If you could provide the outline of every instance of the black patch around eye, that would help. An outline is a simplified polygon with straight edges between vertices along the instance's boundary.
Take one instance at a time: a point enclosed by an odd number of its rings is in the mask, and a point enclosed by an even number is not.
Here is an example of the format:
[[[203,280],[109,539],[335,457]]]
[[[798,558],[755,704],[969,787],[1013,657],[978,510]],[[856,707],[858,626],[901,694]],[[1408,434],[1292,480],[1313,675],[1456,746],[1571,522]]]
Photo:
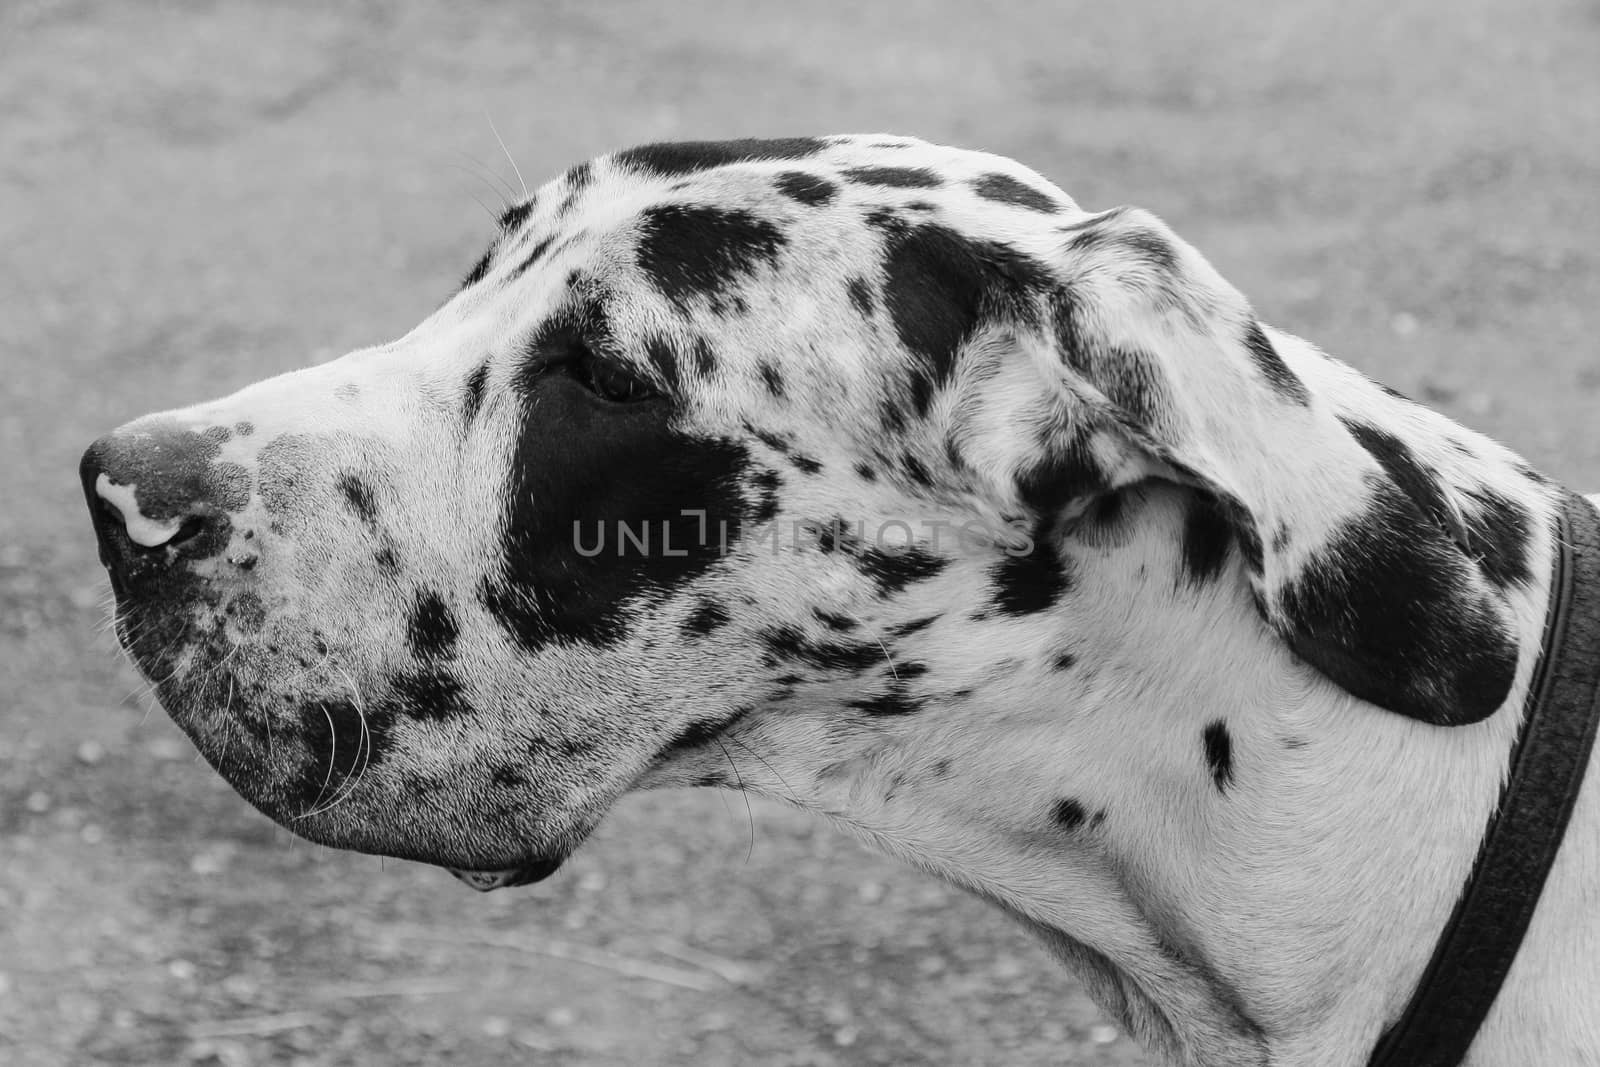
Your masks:
[[[1445,496],[1434,473],[1425,468],[1406,445],[1396,437],[1381,429],[1340,416],[1340,421],[1357,441],[1379,464],[1396,486],[1419,507],[1458,548],[1467,553],[1466,531]]]
[[[776,186],[781,193],[802,203],[812,206],[818,206],[828,203],[839,192],[836,185],[819,176],[798,171],[788,171],[777,175]]]
[[[1244,340],[1248,352],[1259,370],[1277,392],[1285,398],[1301,405],[1309,404],[1309,393],[1306,387],[1284,362],[1272,345],[1259,322],[1253,321],[1246,332]]]
[[[1042,536],[1036,534],[1032,550],[1026,554],[1007,555],[991,568],[990,577],[993,584],[992,601],[995,608],[1003,614],[1017,617],[1049,610],[1070,589],[1071,581],[1068,564]]]
[[[523,416],[503,498],[501,565],[482,585],[480,599],[506,632],[531,652],[553,643],[609,643],[623,635],[628,604],[666,593],[715,565],[727,547],[719,531],[738,531],[753,508],[740,485],[747,475],[748,456],[735,441],[686,435],[673,428],[671,405],[663,403],[601,404],[568,375],[551,373],[540,364],[545,356],[559,354],[573,325],[559,320],[546,325],[531,345],[526,366],[514,385]],[[649,549],[623,551],[625,530],[633,537],[648,537]]]
[[[463,415],[464,424],[469,425],[475,420],[482,407],[489,368],[486,363],[478,366],[469,376],[466,382],[465,401]]]
[[[1223,720],[1216,720],[1204,727],[1202,736],[1205,759],[1215,786],[1219,792],[1225,792],[1233,780],[1233,757],[1231,737]]]
[[[638,265],[660,292],[682,310],[694,299],[719,296],[762,262],[774,263],[786,240],[778,226],[745,210],[669,204],[649,208],[641,214],[636,254]]]
[[[1011,176],[999,173],[991,173],[972,180],[971,185],[978,196],[992,201],[1009,204],[1042,213],[1056,213],[1063,209],[1061,205],[1043,193]]]
[[[875,303],[870,285],[865,279],[857,277],[850,280],[847,284],[848,294],[853,304],[864,317],[870,317],[874,310]]]
[[[1070,831],[1076,830],[1088,820],[1088,813],[1080,801],[1073,798],[1065,798],[1058,802],[1052,810],[1052,817],[1055,823],[1064,829]]]
[[[1187,503],[1181,537],[1182,574],[1191,586],[1200,587],[1216,579],[1221,573],[1233,540],[1232,528],[1227,512],[1214,497],[1208,494],[1196,494]]]
[[[1526,584],[1533,578],[1528,556],[1532,521],[1527,511],[1515,502],[1486,486],[1465,490],[1477,505],[1477,513],[1466,516],[1469,553],[1477,559],[1479,567],[1489,579],[1502,589],[1512,584]]]
[[[674,142],[648,144],[621,151],[611,156],[614,163],[634,170],[662,177],[680,176],[737,163],[805,159],[827,148],[826,143],[816,138],[800,137],[776,139],[741,139],[722,141]]]
[[[911,397],[918,415],[926,414],[934,393],[952,374],[957,352],[978,327],[999,316],[1025,322],[1032,317],[1033,298],[1046,290],[1048,274],[1040,264],[1011,248],[997,243],[970,239],[945,226],[930,223],[911,227],[892,227],[885,242],[883,298],[902,344],[921,361],[912,372]]]
[[[684,621],[684,630],[705,637],[728,622],[730,618],[728,611],[722,604],[706,599],[702,599]]]
[[[857,183],[891,187],[933,188],[943,184],[942,180],[933,172],[925,168],[880,166],[851,168],[841,172],[847,180]]]
[[[336,482],[336,486],[351,509],[366,526],[375,528],[377,519],[377,509],[371,488],[363,479],[352,473],[347,472],[340,475]]]
[[[408,619],[407,640],[415,657],[426,660],[444,659],[453,656],[455,644],[459,635],[459,626],[453,612],[436,591],[422,590],[417,593]]]

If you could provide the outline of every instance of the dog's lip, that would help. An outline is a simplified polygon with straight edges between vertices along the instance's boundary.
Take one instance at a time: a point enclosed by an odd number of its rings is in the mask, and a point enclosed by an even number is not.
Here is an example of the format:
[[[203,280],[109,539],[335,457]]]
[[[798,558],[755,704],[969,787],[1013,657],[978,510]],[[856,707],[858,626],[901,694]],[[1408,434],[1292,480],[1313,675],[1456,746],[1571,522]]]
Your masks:
[[[446,868],[454,877],[480,892],[486,892],[496,889],[532,884],[541,881],[555,873],[564,862],[564,856],[538,858],[516,867],[497,870],[477,870],[458,868]]]

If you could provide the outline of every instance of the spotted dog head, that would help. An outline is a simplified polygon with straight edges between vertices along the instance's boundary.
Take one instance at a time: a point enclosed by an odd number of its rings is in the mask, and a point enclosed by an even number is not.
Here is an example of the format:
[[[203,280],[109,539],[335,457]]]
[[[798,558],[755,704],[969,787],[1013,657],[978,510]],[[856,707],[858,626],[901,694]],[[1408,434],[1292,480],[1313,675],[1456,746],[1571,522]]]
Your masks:
[[[283,825],[320,842],[462,868],[485,887],[548,874],[622,793],[638,784],[733,784],[726,745],[800,753],[820,773],[894,730],[957,738],[950,710],[1009,684],[998,645],[1028,656],[1050,647],[1088,562],[1070,540],[1085,524],[1106,526],[1139,486],[1182,485],[1181,563],[1191,582],[1236,575],[1267,626],[1308,667],[1362,700],[1434,724],[1476,721],[1503,703],[1518,659],[1504,588],[1527,577],[1522,516],[1507,499],[1447,492],[1400,439],[1323,401],[1356,373],[1258,324],[1242,297],[1155,217],[1130,209],[1088,215],[1046,180],[1008,160],[889,137],[650,145],[579,165],[503,214],[500,235],[450,301],[400,340],[124,426],[89,449],[81,473],[117,599],[117,633],[173,717],[237,791]]]

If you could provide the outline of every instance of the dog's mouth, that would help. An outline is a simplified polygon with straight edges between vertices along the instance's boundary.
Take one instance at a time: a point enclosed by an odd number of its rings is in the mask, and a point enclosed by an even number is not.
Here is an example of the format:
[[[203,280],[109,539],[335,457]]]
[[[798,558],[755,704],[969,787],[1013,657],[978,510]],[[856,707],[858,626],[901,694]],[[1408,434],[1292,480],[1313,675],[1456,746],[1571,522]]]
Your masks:
[[[494,871],[447,868],[452,875],[467,885],[481,892],[486,892],[496,889],[533,884],[548,878],[558,870],[565,860],[564,856],[543,857],[517,867]]]

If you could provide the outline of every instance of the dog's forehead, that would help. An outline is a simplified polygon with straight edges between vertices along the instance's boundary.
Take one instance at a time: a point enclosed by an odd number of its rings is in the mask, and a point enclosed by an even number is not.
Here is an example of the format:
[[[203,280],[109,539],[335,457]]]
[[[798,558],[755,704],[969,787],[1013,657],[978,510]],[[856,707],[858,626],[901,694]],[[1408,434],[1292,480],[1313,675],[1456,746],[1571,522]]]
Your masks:
[[[468,279],[457,301],[465,308],[495,307],[525,335],[582,302],[599,309],[622,357],[644,364],[680,396],[723,394],[730,375],[740,382],[739,395],[782,398],[809,375],[815,387],[835,390],[880,379],[895,367],[938,380],[980,319],[999,306],[1022,307],[1012,291],[994,300],[989,290],[1032,281],[1045,288],[1047,260],[1062,228],[1083,216],[1075,203],[1047,180],[1010,159],[901,138],[866,135],[820,139],[675,143],[634,148],[576,165],[504,213],[501,236]],[[909,385],[919,410],[932,390]]]

